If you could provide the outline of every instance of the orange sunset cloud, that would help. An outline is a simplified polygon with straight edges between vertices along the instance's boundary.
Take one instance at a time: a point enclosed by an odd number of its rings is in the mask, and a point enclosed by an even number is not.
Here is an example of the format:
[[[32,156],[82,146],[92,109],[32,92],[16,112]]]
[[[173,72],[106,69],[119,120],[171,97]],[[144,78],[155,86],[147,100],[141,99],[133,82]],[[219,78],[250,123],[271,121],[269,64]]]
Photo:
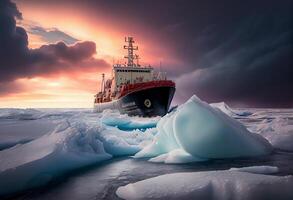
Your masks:
[[[45,5],[37,3],[26,3],[23,1],[16,1],[19,10],[22,14],[22,19],[17,19],[17,24],[25,29],[28,35],[28,46],[31,50],[54,48],[46,45],[51,44],[42,36],[37,34],[29,30],[36,27],[44,29],[44,33],[48,33],[52,30],[61,32],[77,41],[93,41],[96,45],[96,53],[92,54],[93,58],[99,61],[88,61],[81,63],[70,63],[71,67],[64,68],[61,64],[52,65],[47,73],[31,75],[18,78],[13,81],[13,86],[20,89],[13,91],[0,93],[0,107],[92,107],[93,95],[99,90],[100,80],[100,74],[104,72],[108,78],[111,73],[110,63],[117,62],[124,62],[123,56],[126,52],[123,49],[124,36],[128,34],[135,34],[139,48],[139,52],[142,58],[141,63],[154,65],[158,66],[160,61],[164,61],[167,57],[168,53],[159,45],[151,46],[154,42],[159,43],[156,41],[147,39],[142,28],[137,25],[131,27],[137,27],[137,31],[132,31],[127,30],[128,25],[126,24],[102,15],[93,18],[89,12],[85,9],[78,9],[72,5],[66,5],[66,9],[58,5]],[[53,66],[54,71],[50,70]],[[151,51],[146,49],[153,49]]]

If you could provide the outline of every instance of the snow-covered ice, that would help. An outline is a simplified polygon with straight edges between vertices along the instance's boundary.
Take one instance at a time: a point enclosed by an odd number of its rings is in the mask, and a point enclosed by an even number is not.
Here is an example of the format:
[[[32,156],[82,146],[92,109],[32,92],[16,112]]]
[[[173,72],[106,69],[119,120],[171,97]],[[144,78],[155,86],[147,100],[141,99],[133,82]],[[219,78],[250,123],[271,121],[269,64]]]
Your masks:
[[[279,171],[278,167],[274,166],[252,166],[248,167],[234,168],[229,169],[231,170],[229,171],[236,171],[247,172],[259,174],[271,174],[278,173]]]
[[[43,135],[50,132],[54,131],[55,127],[59,124],[62,119],[75,115],[81,112],[85,113],[90,111],[87,109],[26,109],[0,109],[0,150],[11,147],[17,144],[21,144],[26,143]]]
[[[289,151],[293,151],[293,123],[288,119],[290,118],[286,118],[276,117],[278,118],[270,119],[265,119],[258,125],[254,128],[255,132],[256,132],[262,135],[269,140],[272,145],[276,148],[283,150]]]
[[[157,125],[158,133],[155,137],[153,142],[135,155],[135,158],[146,157],[160,157],[151,159],[151,161],[158,161],[165,162],[164,158],[170,160],[171,156],[173,161],[176,154],[172,153],[175,150],[181,149],[191,155],[188,160],[196,160],[200,161],[209,159],[222,158],[227,158],[246,157],[266,155],[272,151],[272,148],[268,141],[261,136],[250,132],[239,122],[225,114],[220,110],[214,108],[201,100],[195,96],[192,96],[187,102],[180,106],[179,106],[177,110],[163,117]],[[177,155],[181,156],[183,153]]]
[[[149,159],[150,162],[164,163],[169,164],[178,164],[183,163],[198,162],[205,161],[208,159],[198,158],[200,157],[195,157],[190,154],[186,152],[182,149],[176,149],[164,154],[162,154],[153,158]]]
[[[0,195],[13,193],[45,184],[51,180],[74,169],[102,162],[117,156],[150,157],[149,161],[172,164],[181,163],[199,162],[217,158],[228,158],[266,155],[272,151],[271,145],[278,150],[293,151],[292,147],[293,141],[292,110],[280,110],[232,109],[224,103],[209,105],[193,96],[189,101],[175,109],[164,117],[148,118],[132,117],[121,115],[116,111],[106,111],[102,113],[94,113],[89,109],[0,109]],[[277,173],[278,169],[265,166],[261,169],[252,167],[239,169],[232,169],[225,174],[246,173],[266,173]]]
[[[139,151],[144,146],[153,139],[153,133],[151,129],[144,132],[139,130],[125,131],[103,124],[100,118],[108,113],[101,114],[77,112],[64,118],[54,117],[57,127],[52,131],[31,141],[24,144],[20,144],[10,148],[0,151],[0,196],[3,195],[16,192],[45,184],[51,180],[71,170],[110,159],[114,156],[128,155],[132,155]]]
[[[99,127],[86,130],[70,127],[65,124],[57,128],[57,130],[52,133],[43,136],[37,139],[23,145],[19,145],[9,149],[0,152],[0,173],[0,195],[11,193],[45,184],[53,178],[67,171],[111,158],[112,156],[104,151],[103,145],[94,134],[90,133],[99,131]]]
[[[259,167],[254,167],[247,170],[253,173],[246,172],[245,169],[216,171],[183,173],[176,173],[163,175],[156,177],[129,184],[125,186],[119,187],[116,193],[120,198],[129,200],[140,199],[193,199],[218,200],[235,199],[239,200],[256,199],[276,199],[289,200],[293,199],[293,193],[292,189],[293,185],[293,176],[281,176],[263,175],[262,172],[267,173],[268,166],[266,167],[263,166]]]
[[[220,110],[226,114],[232,117],[236,117],[243,116],[245,117],[253,114],[252,112],[248,111],[246,111],[242,110],[242,111],[234,109],[234,110],[229,107],[225,102],[221,102],[219,103],[215,103],[209,104],[213,107]]]
[[[11,147],[17,144],[19,144],[26,143],[43,135],[49,132],[52,132],[57,124],[50,120],[46,119],[40,119],[38,120],[0,120],[0,150]]]

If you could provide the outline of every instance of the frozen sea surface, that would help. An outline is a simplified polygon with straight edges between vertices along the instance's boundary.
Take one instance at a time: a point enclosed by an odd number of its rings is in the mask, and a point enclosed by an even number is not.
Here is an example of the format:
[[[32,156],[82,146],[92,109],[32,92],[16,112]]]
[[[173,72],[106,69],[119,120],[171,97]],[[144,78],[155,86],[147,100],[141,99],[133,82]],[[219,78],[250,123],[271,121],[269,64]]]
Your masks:
[[[289,200],[293,198],[293,194],[292,190],[293,184],[293,176],[282,176],[268,175],[269,172],[274,173],[276,172],[277,167],[271,166],[256,166],[252,167],[245,167],[236,169],[207,171],[203,172],[189,172],[166,174],[129,184],[125,186],[119,187],[115,194],[124,199],[134,200],[139,199],[179,199],[186,200],[193,199],[216,200],[237,199],[237,200],[260,199],[278,199]],[[262,174],[263,171],[266,174]]]
[[[129,117],[110,110],[101,114],[93,113],[88,109],[0,109],[0,185],[1,195],[5,194],[7,198],[18,199],[119,199],[115,193],[120,186],[165,174],[181,172],[193,172],[217,170],[224,170],[232,168],[263,165],[270,166],[276,166],[280,169],[273,176],[293,175],[293,109],[232,109],[223,103],[211,105],[241,123],[251,132],[261,135],[269,141],[273,148],[272,153],[250,158],[233,158],[225,159],[221,158],[203,159],[198,162],[198,157],[194,160],[182,151],[174,151],[169,158],[184,164],[168,165],[154,162],[167,159],[163,156],[147,161],[150,159],[135,159],[130,157],[150,145],[154,140],[158,132],[156,125],[161,118],[149,118]]]
[[[216,170],[227,170],[231,168],[236,168],[250,166],[272,165],[279,167],[279,171],[273,175],[278,176],[285,176],[293,174],[293,154],[283,153],[276,153],[270,156],[254,159],[234,159],[233,161],[229,160],[216,160],[205,162],[185,164],[175,165],[168,165],[160,163],[152,163],[143,159],[123,158],[117,158],[99,165],[95,165],[72,173],[53,182],[48,186],[22,193],[15,197],[7,199],[29,199],[36,200],[43,199],[47,200],[54,199],[70,199],[74,200],[85,199],[105,199],[109,200],[114,199],[120,199],[115,193],[118,188],[127,184],[166,174],[184,172],[196,172]]]

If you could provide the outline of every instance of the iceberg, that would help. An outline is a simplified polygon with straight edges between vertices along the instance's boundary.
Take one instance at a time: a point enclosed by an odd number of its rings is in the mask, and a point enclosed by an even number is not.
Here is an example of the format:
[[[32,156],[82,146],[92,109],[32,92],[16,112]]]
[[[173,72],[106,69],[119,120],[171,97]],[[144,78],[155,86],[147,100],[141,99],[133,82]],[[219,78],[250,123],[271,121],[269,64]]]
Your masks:
[[[209,159],[246,157],[259,156],[270,154],[273,149],[268,141],[258,134],[249,132],[241,123],[230,117],[218,109],[216,109],[201,100],[195,96],[193,96],[185,103],[179,106],[177,110],[170,113],[165,116],[158,122],[157,127],[158,132],[152,143],[144,148],[134,156],[136,158],[161,156],[161,157],[157,159],[152,159],[152,161],[159,160],[163,162],[162,158],[166,158],[169,156],[162,156],[161,155],[174,151],[176,149],[181,149],[189,154],[196,160],[201,161]]]
[[[292,190],[293,184],[293,176],[274,176],[261,174],[263,170],[267,172],[268,167],[254,167],[249,169],[252,173],[239,170],[230,170],[216,171],[200,172],[176,173],[163,175],[122,186],[117,189],[116,193],[120,198],[129,200],[140,199],[194,199],[217,200],[235,199],[239,200],[256,199],[278,199],[289,200],[293,199],[293,194]]]

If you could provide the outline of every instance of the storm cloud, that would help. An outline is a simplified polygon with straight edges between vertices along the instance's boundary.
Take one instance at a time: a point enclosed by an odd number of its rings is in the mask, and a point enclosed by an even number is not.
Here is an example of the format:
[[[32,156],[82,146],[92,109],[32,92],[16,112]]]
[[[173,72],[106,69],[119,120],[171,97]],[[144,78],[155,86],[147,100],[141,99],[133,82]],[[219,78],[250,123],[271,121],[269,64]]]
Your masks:
[[[276,1],[272,0],[245,1],[237,0],[216,1],[212,0],[187,0],[183,2],[179,0],[165,1],[139,1],[131,0],[119,1],[111,0],[105,1],[83,0],[49,0],[41,4],[58,5],[65,8],[69,4],[79,10],[83,9],[93,18],[106,17],[108,23],[113,22],[119,31],[125,30],[126,33],[135,36],[141,34],[146,38],[151,38],[158,42],[153,45],[162,45],[168,50],[169,58],[178,61],[167,66],[168,61],[164,61],[163,69],[168,71],[169,77],[175,80],[177,85],[175,101],[181,103],[194,94],[209,102],[223,101],[236,106],[265,107],[293,107],[293,101],[293,9],[293,0]],[[61,64],[70,68],[72,60],[69,51],[62,49],[61,44],[57,44],[52,46],[48,45],[35,51],[27,50],[19,52],[28,52],[29,56],[24,56],[20,53],[16,62],[30,58],[29,63],[34,63],[29,68],[34,73],[41,73],[36,65],[41,60],[48,66]],[[23,48],[27,46],[26,36],[25,31],[18,27],[12,26],[11,19],[6,24],[7,31],[13,27],[14,36],[9,45],[18,45]],[[12,3],[11,9],[5,9],[13,19],[22,16]],[[40,4],[37,0],[26,0],[32,4]],[[80,60],[87,60],[91,57],[85,56]],[[15,68],[15,71],[22,73],[21,69]],[[70,48],[65,44],[65,49]],[[45,71],[50,69],[44,67]],[[1,14],[1,18],[6,15]]]
[[[224,101],[236,106],[269,107],[293,107],[293,101],[293,25],[293,1],[289,0],[276,1],[272,0],[245,1],[237,0],[214,1],[210,0],[188,0],[183,2],[179,0],[165,1],[136,1],[132,0],[118,1],[95,1],[87,0],[81,1],[77,0],[73,3],[78,7],[84,7],[94,16],[98,17],[103,13],[113,19],[119,19],[120,24],[132,24],[126,27],[131,34],[145,34],[146,38],[155,37],[158,45],[164,45],[170,54],[170,58],[179,61],[172,66],[164,64],[164,70],[168,71],[169,77],[175,79],[177,86],[175,101],[181,103],[194,94],[209,102]],[[69,0],[60,0],[63,5],[67,4]],[[48,4],[58,2],[54,0]]]
[[[228,31],[222,30],[217,25],[212,25],[205,30],[194,41],[194,49],[199,49],[196,59],[192,62],[194,69],[176,79],[178,90],[177,98],[182,101],[186,99],[193,93],[210,102],[225,101],[238,106],[277,107],[288,107],[293,106],[293,61],[292,19],[289,11],[284,8],[283,13],[279,11],[278,15],[272,12],[265,15],[252,15],[244,19]]]
[[[79,40],[63,32],[56,28],[48,29],[45,28],[40,26],[32,25],[31,27],[30,25],[28,32],[34,35],[37,35],[41,37],[42,39],[43,40],[48,43],[55,43],[61,41],[68,45],[72,45],[77,42],[79,41]]]
[[[68,46],[63,42],[59,42],[55,44],[44,45],[36,49],[28,49],[28,37],[25,29],[16,25],[16,19],[22,19],[22,14],[17,8],[15,4],[8,0],[0,0],[0,23],[1,27],[0,32],[0,87],[5,87],[5,89],[0,89],[0,92],[4,90],[7,94],[10,85],[14,85],[10,83],[10,82],[18,78],[29,78],[35,76],[39,76],[62,72],[73,70],[100,67],[106,67],[109,65],[103,60],[96,59],[92,56],[96,53],[96,46],[94,42],[86,41],[73,44],[75,45]]]
[[[279,1],[268,0],[252,1],[232,1],[228,0],[222,1],[174,1],[160,1],[155,3],[151,1],[141,3],[130,1],[119,6],[111,1],[103,2],[103,9],[117,8],[114,14],[121,15],[127,9],[128,18],[141,20],[139,24],[143,24],[155,32],[159,40],[171,47],[172,56],[176,57],[182,64],[168,68],[168,65],[164,68],[176,82],[177,86],[175,101],[181,103],[194,94],[209,102],[215,102],[224,101],[236,106],[265,107],[293,107],[293,2],[289,0]],[[119,11],[118,6],[124,8]]]

